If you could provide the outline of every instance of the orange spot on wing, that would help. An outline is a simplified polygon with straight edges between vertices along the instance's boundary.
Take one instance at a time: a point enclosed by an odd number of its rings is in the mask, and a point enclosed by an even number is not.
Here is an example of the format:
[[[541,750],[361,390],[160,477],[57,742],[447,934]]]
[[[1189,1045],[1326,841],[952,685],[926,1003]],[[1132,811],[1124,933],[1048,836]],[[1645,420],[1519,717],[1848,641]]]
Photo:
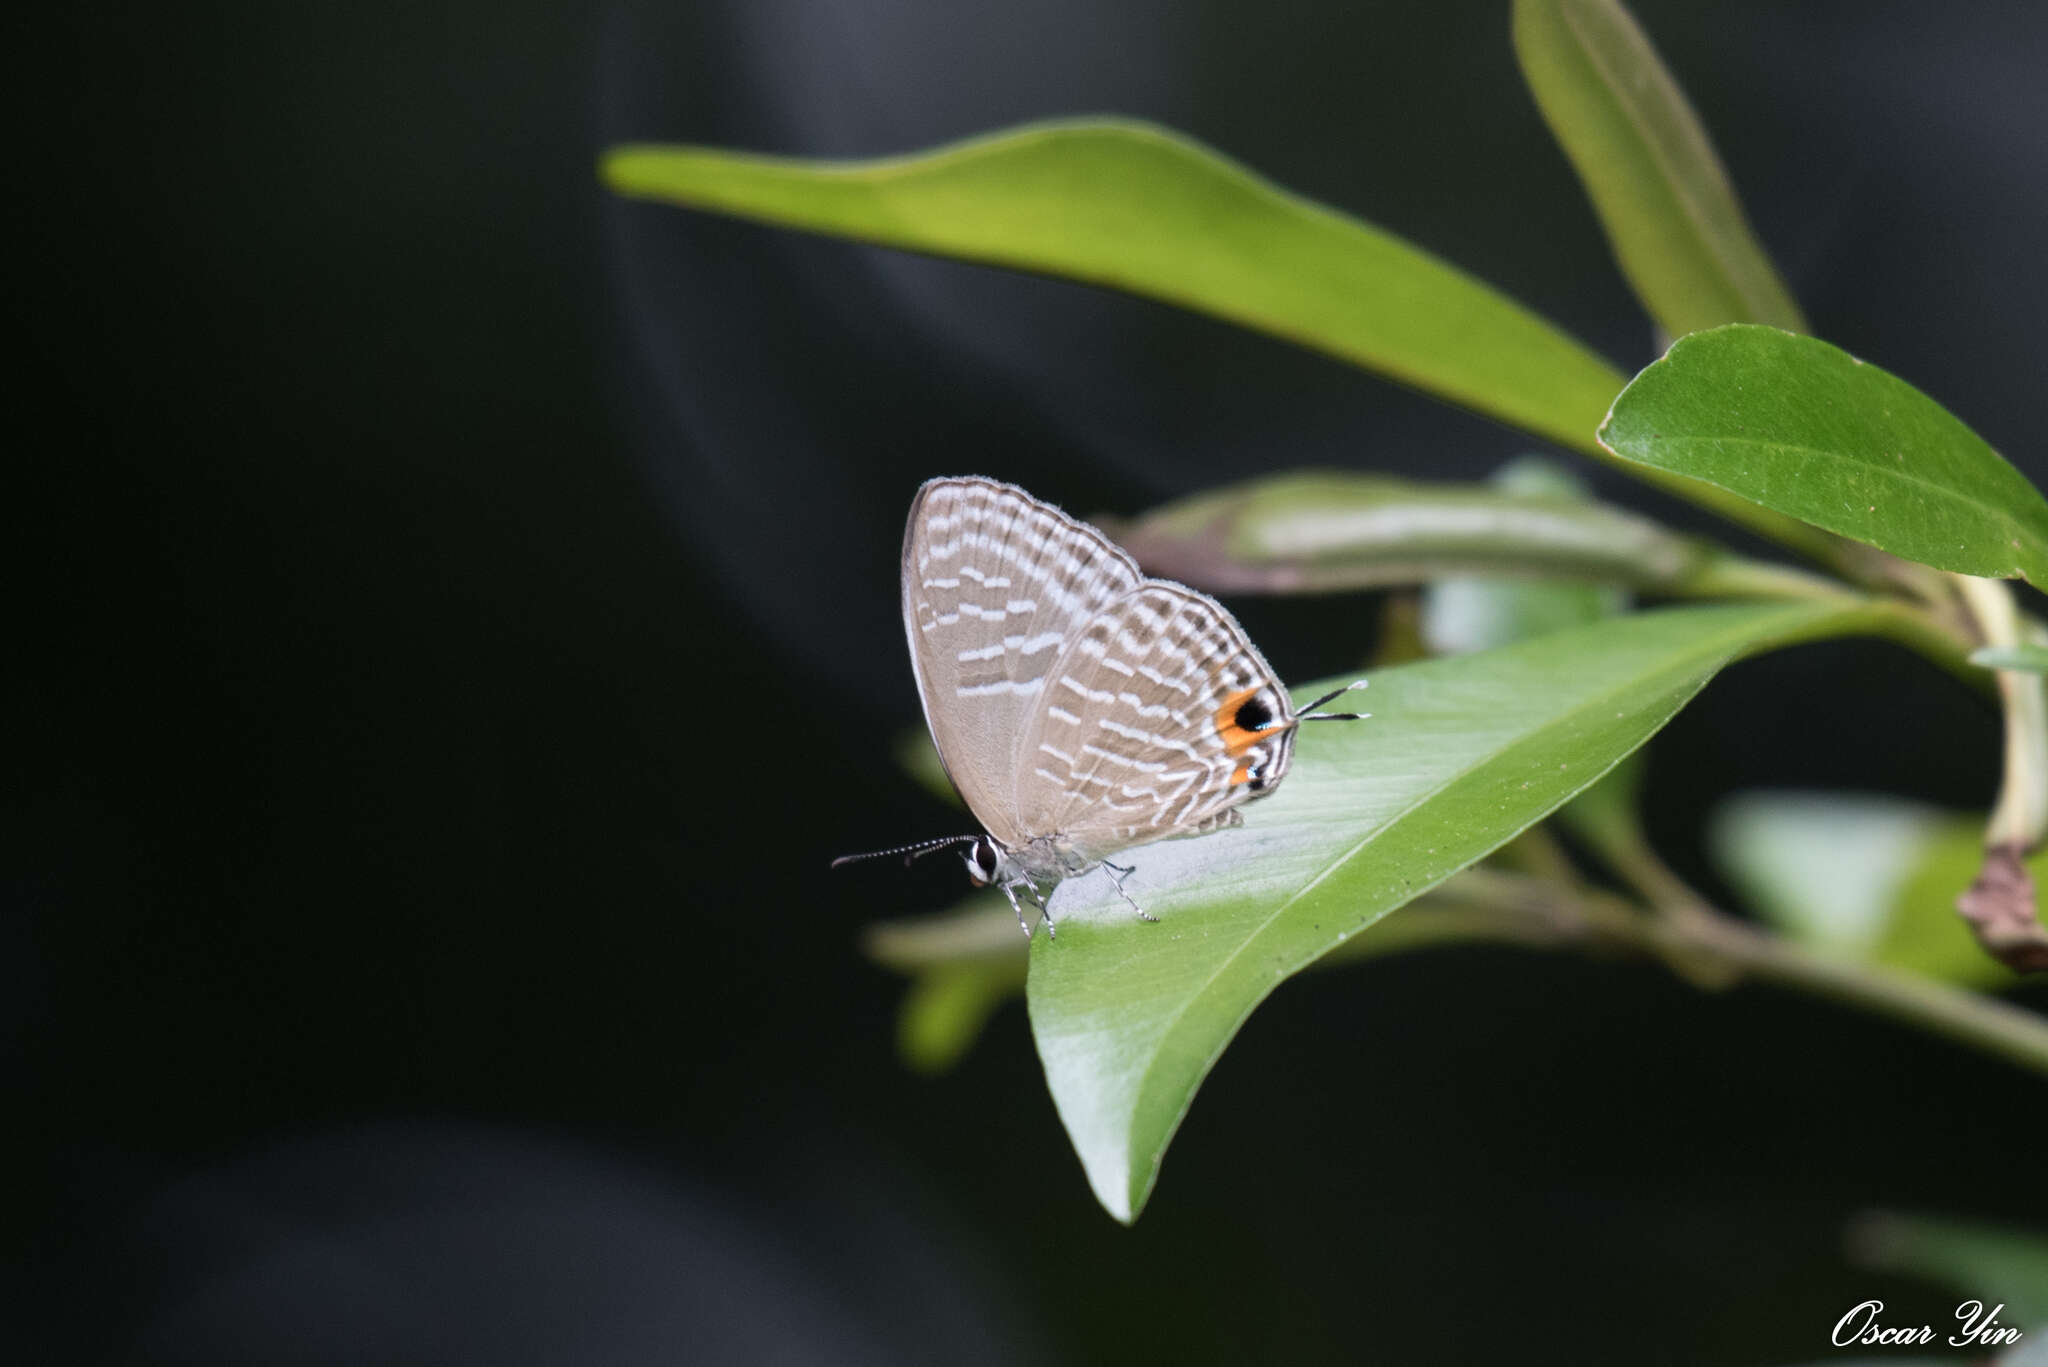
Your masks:
[[[1270,724],[1261,730],[1250,730],[1238,725],[1236,719],[1238,713],[1244,705],[1260,692],[1260,687],[1256,686],[1229,694],[1214,714],[1214,724],[1228,754],[1234,756],[1241,755],[1261,739],[1268,738],[1290,728],[1294,724],[1290,721]],[[1234,778],[1232,782],[1243,782],[1243,778]]]
[[[1250,780],[1252,763],[1251,759],[1247,758],[1239,761],[1238,765],[1229,782],[1230,787],[1244,784]]]
[[[1239,727],[1235,718],[1244,704],[1257,694],[1259,688],[1253,687],[1228,695],[1214,715],[1214,723],[1228,754],[1239,755],[1257,741],[1258,733]],[[1243,781],[1233,777],[1232,783]]]

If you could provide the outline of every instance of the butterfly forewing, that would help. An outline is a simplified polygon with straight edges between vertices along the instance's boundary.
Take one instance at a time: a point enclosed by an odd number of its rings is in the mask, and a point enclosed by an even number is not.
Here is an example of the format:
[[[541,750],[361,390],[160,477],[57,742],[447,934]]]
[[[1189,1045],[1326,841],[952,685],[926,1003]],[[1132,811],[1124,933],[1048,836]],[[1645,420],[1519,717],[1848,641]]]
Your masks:
[[[1272,789],[1291,760],[1293,721],[1285,691],[1232,617],[1206,596],[1174,584],[1152,579],[1105,606],[1082,624],[1050,669],[1019,750],[1016,808],[1022,828],[1034,834],[1053,834],[1084,863],[1100,859],[1127,845],[1211,828],[1236,805]]]
[[[1006,483],[972,477],[934,480],[922,487],[910,510],[902,561],[903,613],[925,715],[941,760],[968,807],[995,839],[1013,848],[1044,832],[1022,819],[1017,807],[1019,749],[1046,701],[1046,684],[1063,647],[1106,607],[1144,581],[1134,562],[1099,533]]]

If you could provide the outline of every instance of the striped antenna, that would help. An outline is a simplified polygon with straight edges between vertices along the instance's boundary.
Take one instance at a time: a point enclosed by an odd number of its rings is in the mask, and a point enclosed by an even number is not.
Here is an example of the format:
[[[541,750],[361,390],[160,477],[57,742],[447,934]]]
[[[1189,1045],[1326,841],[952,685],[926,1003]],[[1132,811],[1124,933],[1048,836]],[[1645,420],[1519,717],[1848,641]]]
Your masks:
[[[905,861],[906,865],[922,855],[943,848],[972,843],[981,838],[976,835],[965,835],[937,839],[879,851],[843,856],[834,859],[829,866],[834,869],[855,862],[901,854],[906,856]]]
[[[1347,692],[1366,688],[1369,681],[1361,679],[1325,695],[1309,704],[1302,714],[1297,715],[1297,721],[1322,720],[1359,720],[1368,718],[1372,714],[1358,713],[1330,714],[1316,713],[1315,709],[1328,703]]]

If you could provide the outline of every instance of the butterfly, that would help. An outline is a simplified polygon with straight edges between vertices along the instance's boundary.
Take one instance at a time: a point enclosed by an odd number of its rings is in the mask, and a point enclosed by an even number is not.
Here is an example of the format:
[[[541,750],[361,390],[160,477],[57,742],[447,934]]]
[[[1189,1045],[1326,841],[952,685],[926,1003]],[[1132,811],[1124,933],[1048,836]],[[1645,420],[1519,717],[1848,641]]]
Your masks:
[[[901,558],[903,622],[927,724],[944,770],[984,832],[834,860],[834,867],[854,860],[961,846],[972,882],[1001,889],[1030,937],[1024,901],[1037,908],[1050,936],[1055,933],[1046,899],[1060,881],[1102,867],[1141,919],[1152,920],[1123,887],[1133,868],[1109,857],[1152,840],[1201,834],[1240,824],[1243,804],[1273,793],[1290,768],[1296,727],[1305,720],[1359,720],[1364,714],[1316,712],[1348,689],[1338,689],[1297,712],[1282,684],[1231,614],[1211,597],[1176,583],[1146,577],[1132,558],[1097,530],[1011,484],[972,476],[933,479],[920,488],[910,508]]]

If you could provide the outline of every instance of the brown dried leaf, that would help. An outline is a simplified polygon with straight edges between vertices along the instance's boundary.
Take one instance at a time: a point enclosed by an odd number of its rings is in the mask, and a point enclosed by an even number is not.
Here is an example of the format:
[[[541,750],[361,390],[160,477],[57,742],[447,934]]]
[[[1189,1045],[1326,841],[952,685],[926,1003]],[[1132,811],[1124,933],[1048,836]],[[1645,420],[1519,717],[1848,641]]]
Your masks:
[[[2037,918],[2035,887],[2018,847],[2008,844],[1989,847],[1977,878],[1957,900],[1957,910],[1970,925],[1986,951],[2019,973],[2048,971],[2048,931]]]

